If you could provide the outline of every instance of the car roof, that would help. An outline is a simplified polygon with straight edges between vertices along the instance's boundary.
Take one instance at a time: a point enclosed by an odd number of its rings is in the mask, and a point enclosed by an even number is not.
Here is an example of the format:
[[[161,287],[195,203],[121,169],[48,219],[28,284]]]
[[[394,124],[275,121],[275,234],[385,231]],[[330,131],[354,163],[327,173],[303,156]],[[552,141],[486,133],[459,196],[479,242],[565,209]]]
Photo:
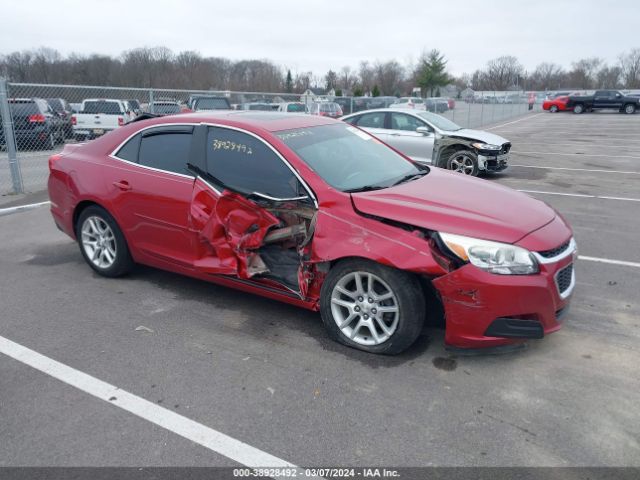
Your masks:
[[[350,117],[364,114],[368,113],[387,112],[409,114],[418,115],[418,112],[422,112],[425,110],[419,110],[417,111],[413,109],[401,108],[395,108],[389,107],[391,108],[386,108],[370,109],[361,111],[346,115],[342,118]]]
[[[273,111],[235,110],[218,110],[216,111],[205,111],[183,114],[179,116],[179,123],[216,123],[248,129],[261,129],[270,132],[334,124],[339,121],[324,117],[309,115],[302,113],[298,114]],[[149,122],[148,126],[155,124],[174,123],[178,122],[178,117],[161,117],[143,121],[139,123]]]

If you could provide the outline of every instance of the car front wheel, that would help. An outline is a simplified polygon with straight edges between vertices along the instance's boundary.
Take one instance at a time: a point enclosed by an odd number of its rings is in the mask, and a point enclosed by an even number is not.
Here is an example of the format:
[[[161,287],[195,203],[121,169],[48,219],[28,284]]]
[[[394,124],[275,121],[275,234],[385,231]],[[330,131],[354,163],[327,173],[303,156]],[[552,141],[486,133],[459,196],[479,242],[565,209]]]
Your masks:
[[[321,313],[324,324],[331,338],[348,346],[372,353],[385,354],[397,354],[408,348],[416,339],[421,332],[425,317],[425,300],[418,280],[409,273],[363,259],[342,260],[332,268],[324,281],[321,292]]]
[[[475,153],[465,150],[461,150],[453,153],[449,158],[447,162],[447,169],[468,175],[477,176],[479,172],[477,157]]]
[[[108,277],[117,277],[128,273],[133,265],[126,241],[115,220],[107,211],[95,205],[88,207],[81,212],[76,227],[76,234],[82,255],[91,268],[101,275]]]

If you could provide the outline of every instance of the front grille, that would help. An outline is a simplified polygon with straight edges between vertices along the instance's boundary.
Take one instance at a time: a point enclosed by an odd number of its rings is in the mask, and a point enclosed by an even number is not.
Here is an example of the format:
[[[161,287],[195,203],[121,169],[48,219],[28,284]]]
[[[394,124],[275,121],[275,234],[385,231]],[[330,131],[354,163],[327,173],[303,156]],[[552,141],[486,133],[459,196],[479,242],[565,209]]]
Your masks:
[[[504,145],[503,143],[501,150],[500,149],[500,154],[506,154],[510,151],[511,145],[512,147],[511,143],[505,143]]]
[[[573,263],[560,270],[556,275],[556,280],[558,288],[560,294],[564,293],[570,286],[571,284],[573,273]]]
[[[557,247],[553,249],[538,252],[538,254],[546,258],[552,258],[562,253],[563,252],[569,247],[571,240],[568,240],[568,241]]]

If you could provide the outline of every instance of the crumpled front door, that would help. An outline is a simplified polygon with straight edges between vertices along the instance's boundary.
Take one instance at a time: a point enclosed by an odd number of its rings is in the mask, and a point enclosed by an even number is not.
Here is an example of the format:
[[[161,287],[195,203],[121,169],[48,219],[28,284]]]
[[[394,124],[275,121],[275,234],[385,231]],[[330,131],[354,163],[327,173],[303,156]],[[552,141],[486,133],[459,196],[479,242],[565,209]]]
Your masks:
[[[263,267],[255,250],[262,246],[264,238],[270,228],[281,223],[276,217],[263,208],[236,193],[225,190],[220,193],[200,178],[196,178],[190,208],[190,227],[196,238],[194,267],[204,272],[217,274],[234,275],[246,279],[262,271]]]

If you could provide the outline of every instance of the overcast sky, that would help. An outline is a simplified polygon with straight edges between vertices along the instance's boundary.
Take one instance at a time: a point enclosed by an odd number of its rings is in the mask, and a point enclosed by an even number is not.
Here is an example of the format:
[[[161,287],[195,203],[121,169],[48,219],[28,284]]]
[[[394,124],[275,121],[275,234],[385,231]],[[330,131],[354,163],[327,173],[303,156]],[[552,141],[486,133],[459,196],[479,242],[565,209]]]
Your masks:
[[[395,59],[404,64],[416,61],[422,51],[437,48],[446,55],[450,72],[457,75],[480,68],[490,59],[503,55],[515,55],[529,71],[542,61],[552,61],[568,67],[576,59],[598,55],[613,64],[620,53],[640,45],[640,0],[612,0],[607,2],[587,0],[490,0],[484,1],[374,0],[214,0],[151,1],[121,0],[33,0],[27,1],[1,0],[0,53],[46,46],[54,48],[65,54],[73,52],[117,55],[126,50],[143,46],[166,46],[175,51],[196,50],[206,56],[220,56],[235,60],[260,58],[269,59],[296,72],[311,70],[316,74],[323,74],[330,68],[338,69],[347,64],[357,69],[358,62]]]

